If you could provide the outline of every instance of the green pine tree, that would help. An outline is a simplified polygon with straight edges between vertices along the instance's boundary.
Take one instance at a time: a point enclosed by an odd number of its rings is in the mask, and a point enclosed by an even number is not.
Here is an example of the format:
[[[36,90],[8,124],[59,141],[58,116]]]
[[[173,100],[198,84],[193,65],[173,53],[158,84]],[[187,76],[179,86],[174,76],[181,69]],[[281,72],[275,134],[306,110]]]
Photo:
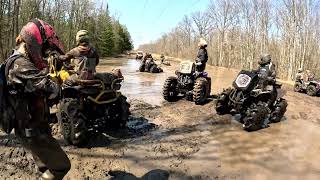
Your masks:
[[[109,23],[108,23],[101,35],[100,40],[100,52],[102,56],[110,56],[114,54],[114,35],[112,25]]]

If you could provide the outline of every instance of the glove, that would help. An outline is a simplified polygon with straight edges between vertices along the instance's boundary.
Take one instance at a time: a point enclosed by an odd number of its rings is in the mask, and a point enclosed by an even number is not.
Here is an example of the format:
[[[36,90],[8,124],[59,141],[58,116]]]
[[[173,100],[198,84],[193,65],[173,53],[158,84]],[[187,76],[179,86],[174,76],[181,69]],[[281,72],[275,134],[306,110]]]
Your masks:
[[[61,89],[59,85],[50,80],[50,83],[48,87],[48,92],[50,92],[50,94],[48,98],[49,100],[50,98],[50,100],[55,98],[59,96],[61,92]]]

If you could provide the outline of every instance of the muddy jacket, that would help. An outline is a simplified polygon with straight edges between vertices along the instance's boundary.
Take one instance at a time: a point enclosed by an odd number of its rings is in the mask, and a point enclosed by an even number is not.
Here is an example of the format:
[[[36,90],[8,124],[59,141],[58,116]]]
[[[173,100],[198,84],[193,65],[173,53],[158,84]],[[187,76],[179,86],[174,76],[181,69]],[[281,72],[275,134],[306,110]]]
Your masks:
[[[257,72],[259,75],[259,86],[263,89],[269,90],[272,91],[274,90],[274,86],[273,86],[276,81],[276,74],[275,65],[271,63],[267,63],[269,64],[260,65],[260,67],[254,72]]]
[[[264,79],[267,79],[268,81],[272,81],[276,79],[276,74],[275,65],[271,63],[267,63],[269,64],[261,65],[257,71],[258,72],[260,77]]]
[[[197,62],[202,62],[200,63],[204,64],[208,61],[208,57],[207,50],[204,48],[200,48],[198,51],[197,58]]]
[[[297,73],[295,79],[297,81],[303,80],[305,75],[302,71],[301,73]]]
[[[68,61],[72,59],[73,59],[72,65],[73,64],[75,65],[75,69],[74,69],[81,79],[93,79],[94,75],[96,71],[96,66],[98,65],[99,61],[99,57],[95,49],[89,46],[79,46],[72,49],[64,55],[60,56],[59,58],[63,61]]]
[[[201,47],[198,51],[198,52],[196,60],[197,63],[201,63],[199,66],[198,64],[196,68],[198,72],[200,72],[204,71],[206,66],[206,62],[208,61],[208,57],[207,50],[205,48]]]
[[[8,85],[9,97],[9,103],[13,106],[15,113],[15,120],[14,125],[15,131],[18,135],[22,136],[26,136],[30,137],[40,133],[44,133],[49,131],[48,118],[49,112],[49,108],[47,105],[47,96],[50,96],[52,94],[58,94],[59,89],[57,85],[47,77],[47,68],[41,71],[36,68],[29,58],[19,53],[19,57],[7,68],[6,73],[6,77]],[[16,54],[20,52],[15,51]]]

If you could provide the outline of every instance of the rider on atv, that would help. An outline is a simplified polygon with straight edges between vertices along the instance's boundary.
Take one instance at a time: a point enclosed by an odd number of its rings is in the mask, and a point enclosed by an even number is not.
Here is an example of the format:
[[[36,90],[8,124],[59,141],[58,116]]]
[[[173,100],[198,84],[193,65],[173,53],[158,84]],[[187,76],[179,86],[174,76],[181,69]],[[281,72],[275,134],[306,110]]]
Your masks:
[[[94,79],[94,75],[96,71],[96,66],[98,65],[99,61],[99,55],[98,55],[96,50],[92,46],[91,47],[89,34],[87,30],[81,30],[77,32],[76,37],[77,47],[76,47],[72,49],[64,55],[59,55],[59,59],[64,62],[70,62],[70,60],[73,60],[72,64],[74,64],[74,69],[76,73],[76,74],[72,75],[68,80],[73,81],[78,78],[81,79],[86,80],[90,80]]]
[[[267,91],[271,91],[273,95],[268,104],[270,105],[276,100],[277,96],[277,91],[274,85],[276,81],[276,73],[275,66],[272,62],[271,55],[269,54],[262,54],[258,63],[259,63],[260,66],[259,67],[256,71],[259,75],[260,80],[259,85],[262,90]]]
[[[208,56],[206,48],[207,46],[207,42],[202,38],[200,38],[200,40],[198,44],[199,49],[198,52],[196,60],[196,71],[199,72],[199,73],[204,71],[206,66],[206,64],[208,60]]]
[[[146,53],[144,57],[143,56],[142,64],[145,64],[147,60],[150,60],[152,63],[154,60],[151,53]]]
[[[141,62],[141,66],[140,64],[139,71],[141,72],[145,72],[158,73],[163,72],[162,68],[158,67],[158,66],[155,62],[151,54],[150,53],[146,53],[142,61]]]

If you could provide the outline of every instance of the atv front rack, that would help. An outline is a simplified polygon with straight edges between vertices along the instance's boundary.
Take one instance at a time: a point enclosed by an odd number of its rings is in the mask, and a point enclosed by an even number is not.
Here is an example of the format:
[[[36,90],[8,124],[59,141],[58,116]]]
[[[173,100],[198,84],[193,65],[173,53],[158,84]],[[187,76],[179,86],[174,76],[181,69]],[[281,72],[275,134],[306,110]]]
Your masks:
[[[111,84],[111,89],[106,90],[105,85],[101,80],[80,80],[76,81],[82,86],[85,86],[100,85],[100,86],[102,89],[101,91],[95,98],[91,96],[88,96],[88,99],[97,104],[106,104],[114,102],[122,95],[121,92],[118,91],[114,89],[114,85],[118,82],[123,80],[123,78],[116,78],[118,79],[114,79]],[[116,93],[115,97],[107,100],[100,100],[102,96],[108,93],[111,93],[114,92]]]
[[[102,101],[100,99],[103,95],[107,93],[114,92],[113,90],[108,90],[104,91],[101,91],[96,98],[94,98],[90,96],[87,98],[97,104],[101,105],[102,104],[108,104],[114,102],[122,95],[121,92],[117,91],[116,90],[116,94],[115,98],[110,99]]]

